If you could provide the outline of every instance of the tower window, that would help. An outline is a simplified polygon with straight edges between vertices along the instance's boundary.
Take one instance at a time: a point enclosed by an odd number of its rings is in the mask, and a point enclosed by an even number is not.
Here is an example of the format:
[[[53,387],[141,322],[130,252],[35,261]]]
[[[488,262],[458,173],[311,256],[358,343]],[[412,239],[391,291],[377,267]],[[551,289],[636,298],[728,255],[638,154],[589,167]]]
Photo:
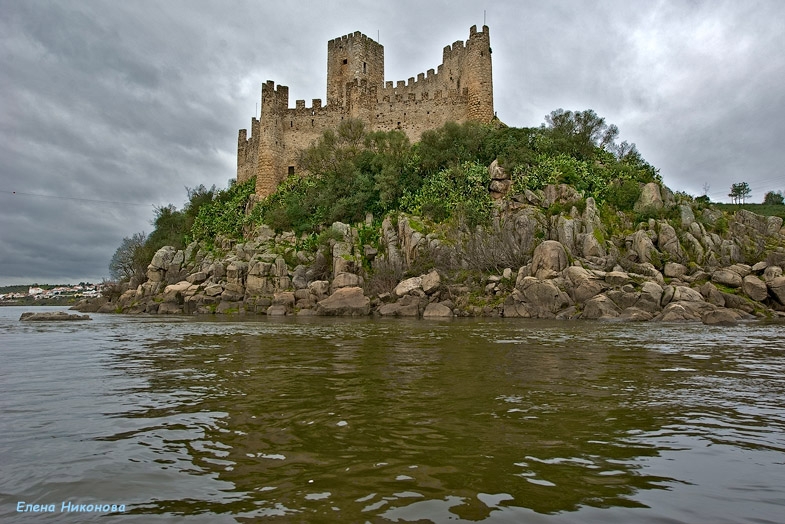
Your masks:
[[[363,62],[363,73],[367,73],[367,66],[366,62]]]
[[[290,175],[290,176],[295,174],[295,167],[293,166],[288,166],[288,175]]]
[[[343,59],[342,61],[342,65],[343,63],[344,65],[348,64],[348,59]]]

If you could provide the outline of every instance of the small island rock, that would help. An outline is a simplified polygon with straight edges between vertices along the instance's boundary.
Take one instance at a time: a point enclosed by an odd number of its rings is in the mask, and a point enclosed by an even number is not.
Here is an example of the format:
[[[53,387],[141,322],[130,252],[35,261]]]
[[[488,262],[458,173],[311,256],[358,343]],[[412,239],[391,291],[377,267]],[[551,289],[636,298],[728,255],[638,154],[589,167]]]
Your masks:
[[[26,312],[21,315],[20,321],[74,321],[91,320],[91,316],[87,315],[69,314],[62,311],[56,312],[39,312],[35,313],[31,312]]]

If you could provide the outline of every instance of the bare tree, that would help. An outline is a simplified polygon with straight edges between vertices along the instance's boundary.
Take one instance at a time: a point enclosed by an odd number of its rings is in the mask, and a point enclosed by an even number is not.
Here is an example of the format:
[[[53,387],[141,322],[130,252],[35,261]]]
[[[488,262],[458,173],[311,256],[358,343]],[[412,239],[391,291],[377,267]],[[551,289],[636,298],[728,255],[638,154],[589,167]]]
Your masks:
[[[133,277],[143,273],[145,268],[140,267],[138,253],[145,246],[146,236],[144,232],[134,234],[130,237],[125,237],[111,259],[109,266],[111,277],[116,280],[130,281]]]

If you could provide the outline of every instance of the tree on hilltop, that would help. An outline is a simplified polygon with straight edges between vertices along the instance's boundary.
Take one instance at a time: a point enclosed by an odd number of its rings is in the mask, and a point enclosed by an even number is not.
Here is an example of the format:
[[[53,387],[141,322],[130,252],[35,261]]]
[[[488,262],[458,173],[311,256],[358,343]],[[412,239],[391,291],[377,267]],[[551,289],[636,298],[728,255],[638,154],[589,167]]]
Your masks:
[[[785,201],[785,197],[782,191],[774,192],[776,191],[770,191],[765,194],[763,204],[770,205],[782,205]]]
[[[619,147],[624,149],[620,157],[630,153],[636,154],[634,146],[624,143],[622,146],[615,146],[614,141],[618,137],[619,131],[616,125],[606,123],[605,119],[599,116],[591,109],[583,111],[566,111],[562,109],[558,109],[545,116],[546,123],[542,127],[549,130],[555,145],[561,150],[581,160],[588,160],[593,158],[596,148],[612,151]]]
[[[743,204],[748,197],[750,196],[751,192],[751,188],[747,182],[741,182],[732,184],[731,191],[728,196],[732,199],[733,203],[739,204]]]

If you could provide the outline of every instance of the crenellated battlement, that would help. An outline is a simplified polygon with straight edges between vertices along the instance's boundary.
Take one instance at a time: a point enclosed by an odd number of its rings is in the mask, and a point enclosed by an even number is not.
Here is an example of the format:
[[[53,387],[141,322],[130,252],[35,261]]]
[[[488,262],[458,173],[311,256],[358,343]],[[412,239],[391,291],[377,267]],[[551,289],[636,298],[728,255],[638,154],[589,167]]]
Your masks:
[[[295,100],[295,107],[289,107],[289,88],[269,80],[261,86],[261,119],[252,118],[250,138],[245,128],[238,133],[238,158],[237,181],[241,182],[253,176],[257,176],[257,194],[261,197],[270,194],[285,176],[298,171],[298,155],[327,129],[334,129],[346,118],[362,119],[371,130],[401,130],[413,141],[418,141],[423,131],[437,128],[449,121],[462,122],[468,120],[488,122],[494,117],[490,39],[488,27],[471,26],[467,41],[457,41],[443,49],[442,64],[404,80],[384,81],[384,49],[382,45],[358,31],[328,41],[327,78],[327,97],[324,105],[321,98],[312,99],[310,108],[304,100]]]

